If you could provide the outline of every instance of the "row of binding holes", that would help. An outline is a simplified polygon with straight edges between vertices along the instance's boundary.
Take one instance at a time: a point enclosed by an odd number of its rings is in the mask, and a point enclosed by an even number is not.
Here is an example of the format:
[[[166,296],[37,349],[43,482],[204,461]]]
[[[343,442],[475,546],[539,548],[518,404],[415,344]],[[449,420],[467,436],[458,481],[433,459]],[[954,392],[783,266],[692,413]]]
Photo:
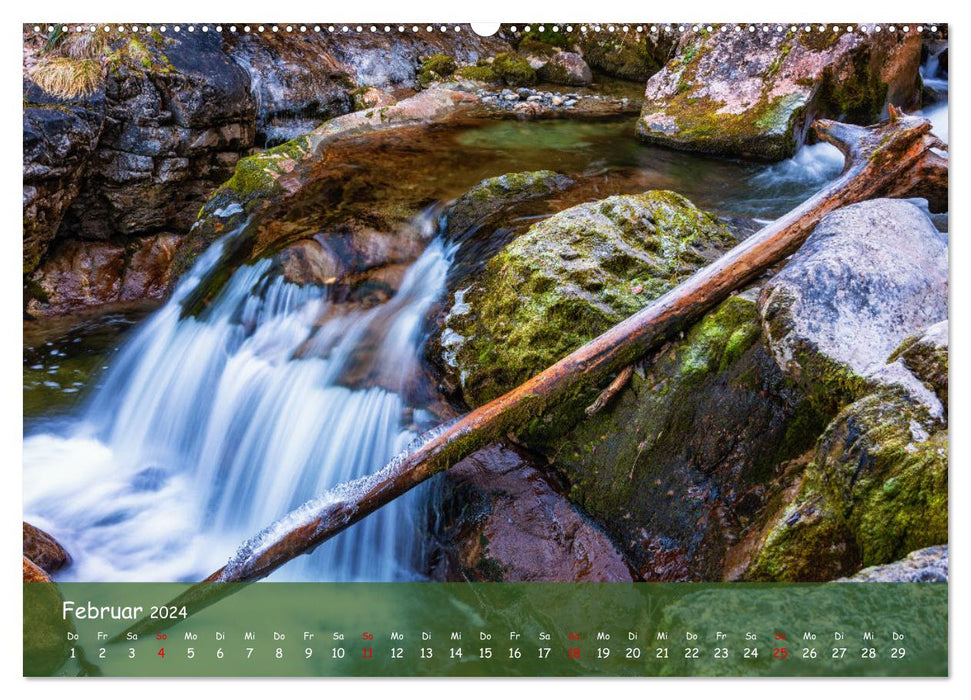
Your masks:
[[[331,33],[390,33],[395,32],[406,33],[462,31],[461,25],[385,25],[381,26],[345,25],[231,25],[227,26],[217,25],[212,27],[213,31],[236,33],[241,30],[245,33],[283,32],[288,33],[326,32]],[[781,33],[785,31],[826,32],[864,32],[901,31],[906,33],[912,30],[911,25],[765,25],[750,24],[746,25],[719,25],[718,32]],[[710,33],[717,31],[710,25],[581,25],[578,30],[582,33],[618,32],[683,33],[687,32]],[[177,33],[184,29],[181,25],[160,25],[156,27],[148,25],[78,25],[73,27],[60,25],[61,31],[89,31],[149,33],[157,29],[161,34],[170,31]],[[576,27],[570,25],[564,26],[554,25],[548,28],[553,32],[573,33]],[[918,25],[912,28],[918,32],[926,31],[937,32],[938,26]],[[197,25],[185,25],[184,31],[195,32]],[[199,25],[198,29],[203,32],[210,31],[210,25]],[[534,28],[542,33],[548,29],[545,25],[539,25]],[[56,25],[46,25],[46,31],[55,31]],[[527,33],[533,29],[529,24],[521,28]],[[37,32],[42,31],[42,26],[36,25],[32,28]],[[509,26],[510,31],[517,32],[518,26]]]

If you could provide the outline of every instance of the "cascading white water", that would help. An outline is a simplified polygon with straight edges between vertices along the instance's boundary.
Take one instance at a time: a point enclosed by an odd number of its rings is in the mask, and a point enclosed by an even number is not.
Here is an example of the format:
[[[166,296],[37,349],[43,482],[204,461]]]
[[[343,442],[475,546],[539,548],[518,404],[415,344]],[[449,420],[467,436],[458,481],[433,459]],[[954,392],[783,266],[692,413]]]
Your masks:
[[[221,566],[239,543],[302,502],[338,484],[378,470],[432,420],[429,414],[407,405],[402,392],[419,367],[421,323],[430,305],[441,295],[452,252],[436,237],[406,273],[397,293],[387,303],[364,310],[337,313],[322,287],[298,286],[271,274],[268,259],[237,269],[202,316],[182,318],[182,302],[218,264],[225,238],[202,255],[168,303],[147,321],[122,351],[82,418],[59,432],[30,435],[24,442],[25,517],[61,540],[77,560],[64,577],[80,580],[196,580]],[[416,578],[421,493],[412,493],[371,516],[314,553],[281,569],[276,579],[401,581]],[[429,237],[438,229],[434,214],[428,212],[419,223]]]

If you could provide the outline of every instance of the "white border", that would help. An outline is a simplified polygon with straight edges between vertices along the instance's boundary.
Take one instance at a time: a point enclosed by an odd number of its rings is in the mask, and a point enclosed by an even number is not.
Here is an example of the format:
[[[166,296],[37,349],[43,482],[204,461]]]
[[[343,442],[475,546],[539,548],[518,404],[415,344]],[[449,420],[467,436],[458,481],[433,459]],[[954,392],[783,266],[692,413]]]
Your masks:
[[[960,559],[968,520],[962,501],[967,489],[968,439],[963,436],[971,360],[960,361],[951,373],[951,436],[958,435],[951,448],[951,518],[952,534],[960,532],[957,550],[951,545],[951,681],[871,679],[838,680],[724,679],[545,679],[427,680],[297,679],[275,680],[231,679],[175,679],[163,681],[124,679],[79,682],[21,679],[20,577],[13,569],[20,551],[22,404],[22,343],[11,340],[0,345],[0,374],[4,399],[0,415],[0,444],[4,458],[0,463],[5,471],[0,509],[5,518],[0,534],[5,571],[0,638],[5,687],[12,697],[107,698],[162,698],[199,696],[266,699],[273,694],[397,698],[448,696],[460,700],[524,695],[595,698],[604,694],[657,694],[724,699],[761,697],[810,698],[833,694],[878,694],[882,698],[909,697],[927,692],[948,697],[958,686],[954,679],[968,677],[961,634],[970,628]],[[485,0],[468,4],[444,0],[421,0],[412,6],[390,0],[325,5],[239,0],[217,4],[185,0],[140,4],[115,0],[86,4],[64,0],[49,0],[38,4],[10,3],[4,8],[0,49],[3,82],[0,91],[7,107],[0,112],[9,149],[22,131],[21,107],[12,103],[21,90],[21,24],[35,20],[157,22],[164,19],[184,22],[245,19],[302,22],[324,20],[331,22],[555,22],[671,22],[675,21],[788,23],[794,20],[850,23],[895,22],[945,22],[957,13],[943,2],[919,4],[902,0],[801,4],[757,0],[642,3],[617,0],[576,2],[569,0]],[[4,230],[0,237],[0,290],[6,333],[13,337],[21,321],[21,280],[22,159],[9,154],[3,161],[2,199]],[[952,258],[951,355],[966,347],[971,286],[962,273],[971,263],[960,198],[955,196],[950,216]],[[965,49],[959,40],[957,53],[951,52],[950,104],[952,112],[971,113],[962,85],[967,69]],[[960,164],[957,181],[951,171],[951,193],[962,192]],[[949,36],[960,36],[961,24],[950,23]],[[950,128],[951,157],[955,143],[953,122]]]

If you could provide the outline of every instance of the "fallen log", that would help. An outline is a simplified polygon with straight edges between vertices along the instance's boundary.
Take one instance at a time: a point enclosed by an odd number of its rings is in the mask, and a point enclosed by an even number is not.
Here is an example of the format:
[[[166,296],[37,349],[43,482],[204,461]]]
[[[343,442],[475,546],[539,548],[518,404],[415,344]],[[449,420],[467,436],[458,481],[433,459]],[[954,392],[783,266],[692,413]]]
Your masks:
[[[890,120],[873,127],[860,127],[819,119],[812,125],[819,138],[840,148],[847,162],[840,177],[795,209],[752,236],[666,294],[510,392],[421,437],[415,446],[369,477],[340,486],[307,503],[242,545],[228,564],[172,602],[195,612],[240,589],[227,583],[258,581],[295,557],[312,551],[319,545],[437,473],[447,469],[480,448],[503,437],[577,392],[596,391],[613,375],[620,373],[667,339],[690,324],[742,286],[799,249],[821,218],[839,207],[904,190],[906,185],[916,185],[929,158],[941,159],[930,150],[943,145],[930,132],[930,121],[906,116],[891,107]],[[159,629],[159,620],[138,622],[130,631],[144,632]]]

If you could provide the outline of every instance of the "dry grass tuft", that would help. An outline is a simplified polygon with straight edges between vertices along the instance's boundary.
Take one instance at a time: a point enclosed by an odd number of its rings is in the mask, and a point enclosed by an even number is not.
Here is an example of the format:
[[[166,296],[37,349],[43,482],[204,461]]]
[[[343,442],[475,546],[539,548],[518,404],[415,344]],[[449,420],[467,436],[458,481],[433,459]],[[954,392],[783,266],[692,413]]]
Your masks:
[[[91,58],[80,59],[63,56],[41,56],[29,72],[29,78],[48,94],[64,98],[72,98],[92,93],[97,89],[102,77],[102,69],[99,61]]]

